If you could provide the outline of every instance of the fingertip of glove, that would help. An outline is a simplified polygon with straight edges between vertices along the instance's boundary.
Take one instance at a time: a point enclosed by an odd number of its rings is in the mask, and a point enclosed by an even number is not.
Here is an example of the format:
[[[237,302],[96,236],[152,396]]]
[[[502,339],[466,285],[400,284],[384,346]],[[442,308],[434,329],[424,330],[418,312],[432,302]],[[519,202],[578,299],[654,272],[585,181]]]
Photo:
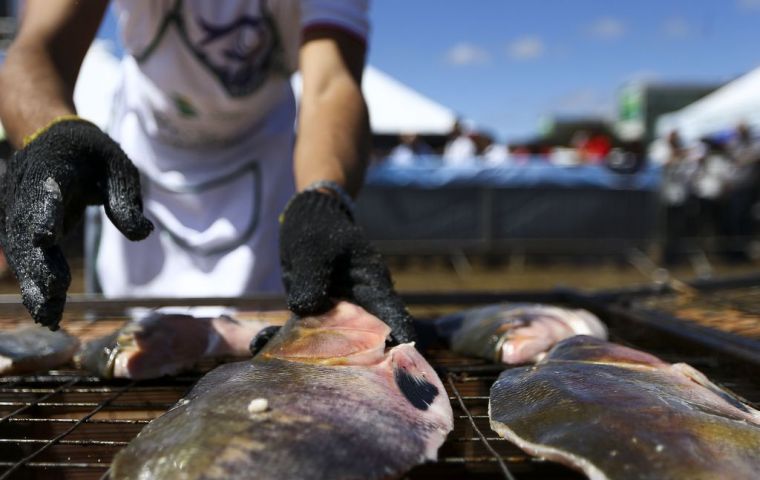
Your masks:
[[[38,305],[34,308],[30,309],[30,313],[35,323],[39,324],[46,327],[52,331],[56,331],[60,328],[59,325],[65,304],[65,300],[59,300],[55,299],[47,302],[46,304]]]
[[[49,330],[53,332],[58,331],[60,328],[59,324],[57,323],[53,324],[50,324],[46,325]]]
[[[29,312],[35,323],[48,327],[52,331],[57,330],[61,319],[66,301],[66,290],[68,286],[68,278],[61,290],[55,290],[47,295],[43,294],[41,289],[31,280],[22,281],[21,286],[22,302]]]
[[[406,321],[399,325],[391,325],[392,329],[391,337],[396,343],[401,344],[408,343],[417,341],[417,337],[412,325],[411,321]]]
[[[135,220],[128,222],[120,229],[127,238],[132,241],[137,241],[145,239],[154,229],[154,224],[141,213],[133,219]]]

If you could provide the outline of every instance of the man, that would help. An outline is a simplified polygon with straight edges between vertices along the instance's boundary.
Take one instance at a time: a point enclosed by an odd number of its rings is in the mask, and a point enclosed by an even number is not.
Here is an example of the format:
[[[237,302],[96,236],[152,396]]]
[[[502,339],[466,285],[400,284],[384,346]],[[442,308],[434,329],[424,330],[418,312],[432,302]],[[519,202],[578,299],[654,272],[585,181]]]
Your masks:
[[[0,115],[11,141],[19,149],[10,162],[3,180],[0,238],[11,266],[19,280],[24,303],[36,321],[57,329],[71,275],[58,244],[63,234],[78,222],[86,205],[104,204],[104,217],[96,268],[105,295],[186,296],[232,295],[278,290],[281,266],[289,307],[300,316],[325,312],[336,298],[351,299],[391,325],[396,342],[411,339],[410,317],[392,287],[388,270],[353,221],[352,198],[360,188],[368,155],[368,115],[360,88],[368,28],[366,0],[234,0],[210,2],[201,0],[118,0],[119,18],[127,54],[110,137],[76,116],[71,96],[81,62],[107,8],[108,0],[27,0],[20,28],[0,75]],[[294,148],[293,127],[296,111],[288,76],[297,69],[302,71],[303,87]]]

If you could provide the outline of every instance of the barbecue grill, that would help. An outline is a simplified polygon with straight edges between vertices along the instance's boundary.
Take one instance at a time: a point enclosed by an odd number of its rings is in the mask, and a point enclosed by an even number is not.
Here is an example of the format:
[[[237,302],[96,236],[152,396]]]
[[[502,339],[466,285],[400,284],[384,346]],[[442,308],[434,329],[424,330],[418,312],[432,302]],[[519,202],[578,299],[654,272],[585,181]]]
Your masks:
[[[98,479],[107,477],[110,461],[147,423],[167,410],[214,364],[208,363],[189,374],[149,381],[102,380],[71,369],[47,372],[43,375],[0,378],[0,480],[45,478]],[[437,345],[431,345],[426,356],[441,375],[454,409],[455,427],[440,450],[439,461],[412,469],[404,478],[471,479],[532,479],[536,478],[580,479],[583,475],[554,463],[529,456],[491,431],[487,413],[489,387],[505,367],[457,355]],[[760,401],[760,387],[754,379],[760,378],[760,363],[737,353],[731,344],[719,348],[692,332],[686,335],[662,318],[655,322],[627,308],[628,302],[608,295],[589,297],[567,291],[504,295],[492,293],[413,295],[407,297],[408,304],[416,315],[431,318],[463,307],[501,301],[537,301],[591,308],[610,326],[611,340],[647,350],[670,362],[683,361],[695,366],[716,382],[747,398],[751,403]],[[283,308],[278,298],[108,301],[71,297],[64,322],[68,331],[85,339],[111,332],[126,319],[125,313],[129,307],[179,304],[224,304],[250,310],[269,310]],[[7,300],[4,307],[0,301],[0,328],[12,328],[28,321],[16,305]]]

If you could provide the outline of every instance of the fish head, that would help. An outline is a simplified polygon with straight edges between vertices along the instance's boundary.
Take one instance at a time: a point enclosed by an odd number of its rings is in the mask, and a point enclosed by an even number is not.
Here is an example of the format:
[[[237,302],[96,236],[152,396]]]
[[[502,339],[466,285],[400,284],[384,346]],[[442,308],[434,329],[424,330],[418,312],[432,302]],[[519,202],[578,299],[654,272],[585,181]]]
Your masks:
[[[378,374],[391,377],[388,382],[394,386],[392,395],[399,395],[403,400],[398,405],[406,405],[403,409],[411,422],[422,422],[428,430],[439,432],[438,441],[426,444],[425,458],[432,460],[436,458],[438,449],[442,443],[447,433],[453,429],[453,414],[448,394],[435,371],[416,349],[413,343],[406,343],[394,347],[387,351],[384,361],[380,364],[376,370]]]
[[[519,315],[519,321],[514,321],[508,324],[504,324],[497,332],[500,336],[500,351],[502,363],[511,364],[518,364],[538,361],[543,358],[550,349],[559,341],[575,334],[572,328],[565,319],[570,314],[557,315],[550,307],[538,306],[514,312]]]
[[[386,341],[391,331],[390,327],[357,305],[341,301],[333,309],[322,315],[300,318],[291,318],[261,350],[255,358],[259,360],[276,359],[306,363],[332,365],[373,365],[379,363],[384,359]]]
[[[167,362],[167,352],[175,352],[174,357],[191,358],[199,358],[206,349],[208,341],[207,324],[195,321],[193,316],[182,314],[163,314],[159,312],[152,312],[141,318],[130,321],[114,333],[90,342],[83,347],[74,360],[80,367],[106,378],[135,378],[135,372],[146,371],[148,377],[173,373],[172,370],[165,370]]]

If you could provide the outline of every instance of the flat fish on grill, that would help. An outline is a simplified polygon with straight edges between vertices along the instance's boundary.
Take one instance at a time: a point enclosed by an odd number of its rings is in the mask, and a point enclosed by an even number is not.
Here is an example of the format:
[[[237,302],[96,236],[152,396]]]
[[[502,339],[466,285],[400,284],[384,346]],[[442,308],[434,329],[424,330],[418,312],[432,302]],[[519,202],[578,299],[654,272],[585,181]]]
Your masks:
[[[13,375],[40,372],[61,366],[69,362],[79,347],[79,341],[75,338],[60,330],[53,332],[43,326],[31,326],[20,328],[10,332],[0,332],[0,375]]]
[[[389,327],[359,307],[341,301],[333,310],[322,316],[289,321],[253,360],[223,365],[203,377],[190,393],[165,414],[151,422],[113,461],[110,475],[115,479],[168,478],[199,479],[380,479],[397,477],[415,465],[436,457],[438,449],[453,426],[453,417],[447,394],[436,373],[411,344],[404,344],[385,350]]]
[[[711,479],[756,480],[760,471],[760,412],[711,382],[703,374],[685,363],[669,364],[647,353],[586,336],[577,336],[561,342],[538,365],[511,369],[503,372],[491,389],[489,411],[492,429],[530,454],[544,457],[580,469],[593,480],[611,479],[704,480]]]
[[[555,345],[563,339],[576,335],[588,335],[603,339],[607,339],[607,331],[604,325],[596,316],[585,310],[579,309],[567,309],[549,305],[535,304],[506,303],[470,309],[440,318],[435,322],[439,336],[448,339],[453,350],[462,354],[479,357],[499,363],[518,364],[538,361]]]
[[[130,321],[113,333],[86,343],[76,357],[77,364],[82,368],[104,378],[118,378],[147,379],[176,374],[192,367],[203,359],[225,357],[250,357],[249,344],[256,334],[270,324],[259,320],[238,320],[226,315],[212,318],[170,313],[153,312],[136,320]]]

